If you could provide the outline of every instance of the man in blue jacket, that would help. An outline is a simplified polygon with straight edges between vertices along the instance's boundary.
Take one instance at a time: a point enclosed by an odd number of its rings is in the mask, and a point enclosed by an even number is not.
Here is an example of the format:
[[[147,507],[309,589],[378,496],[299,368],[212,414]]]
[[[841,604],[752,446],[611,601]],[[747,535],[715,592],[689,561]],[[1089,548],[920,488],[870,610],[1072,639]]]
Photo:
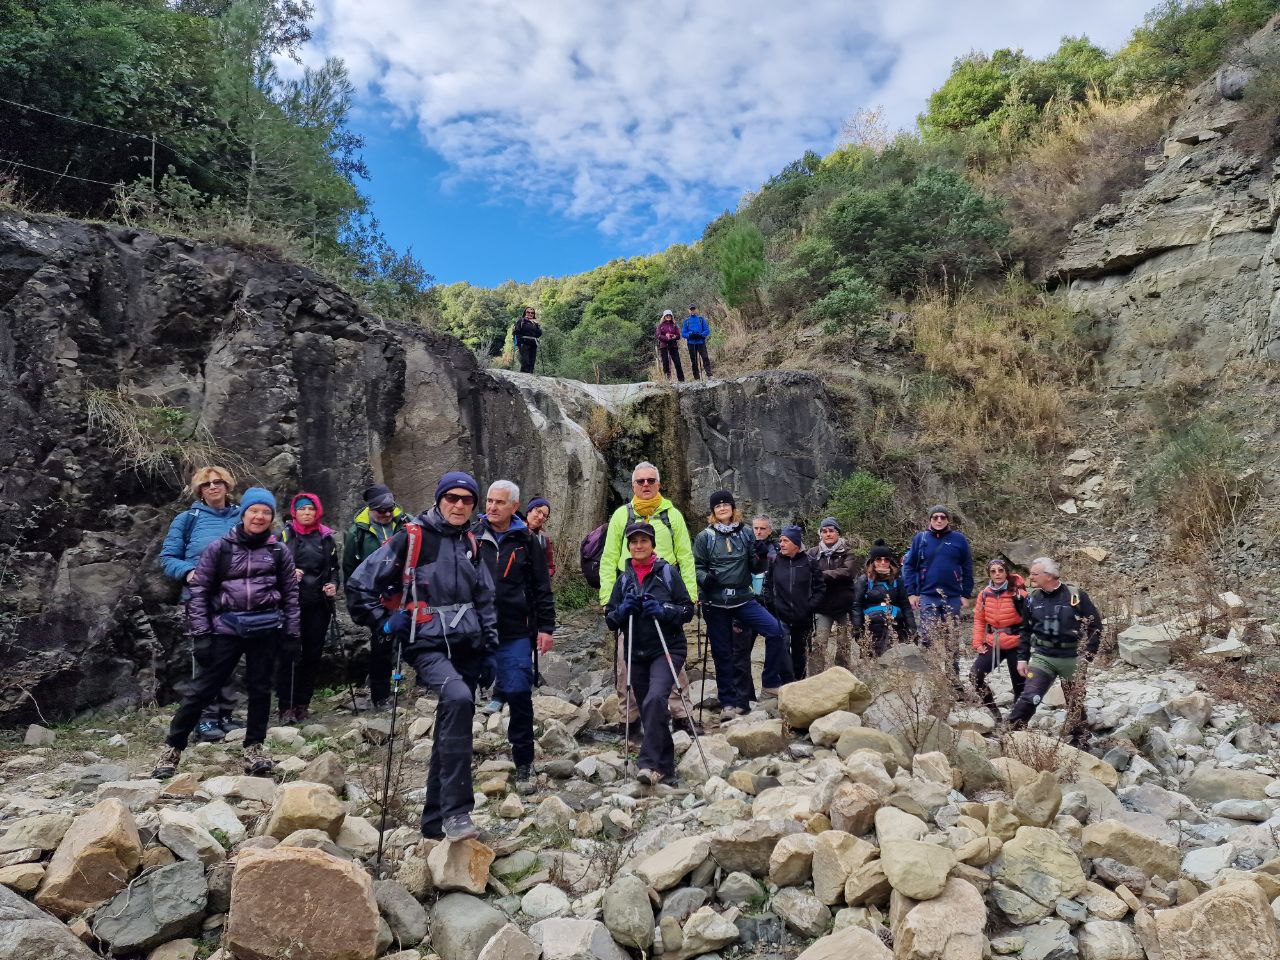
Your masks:
[[[973,562],[970,544],[964,535],[951,527],[950,509],[943,505],[935,505],[931,510],[927,529],[916,534],[904,561],[903,576],[911,605],[917,612],[922,643],[927,646],[932,641],[931,632],[955,627],[962,611],[969,605],[973,589]]]
[[[166,535],[158,560],[166,576],[180,583],[184,625],[191,621],[185,610],[192,594],[188,587],[199,559],[206,546],[218,540],[238,523],[241,515],[241,507],[232,502],[231,495],[235,482],[233,475],[223,467],[211,466],[197,469],[192,477],[191,488],[196,500],[173,520]],[[233,727],[231,716],[236,700],[234,686],[229,684],[203,712],[195,733],[200,741],[220,741]],[[196,679],[197,665],[193,654],[192,665],[192,681]]]
[[[712,375],[706,345],[709,334],[709,327],[705,318],[698,314],[696,305],[690,304],[688,308],[689,313],[682,325],[681,334],[686,341],[694,380],[699,380],[699,357],[701,357],[703,372],[708,378]]]

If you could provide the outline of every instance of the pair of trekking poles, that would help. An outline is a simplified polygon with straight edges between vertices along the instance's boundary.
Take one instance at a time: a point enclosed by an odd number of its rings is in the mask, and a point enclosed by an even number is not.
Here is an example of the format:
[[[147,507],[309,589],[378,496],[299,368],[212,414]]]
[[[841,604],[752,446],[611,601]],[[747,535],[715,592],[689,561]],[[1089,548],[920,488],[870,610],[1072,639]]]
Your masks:
[[[631,702],[634,699],[632,681],[634,614],[628,617],[624,685],[625,701],[622,705],[624,712],[624,777],[629,777],[630,752]],[[655,617],[653,621],[663,651],[663,655],[671,673],[674,686],[678,693],[687,716],[692,717],[692,707],[679,681],[678,673],[676,669],[659,620]],[[711,773],[696,727],[692,732],[694,742],[708,777]],[[618,651],[615,643],[615,677],[617,672]],[[636,707],[638,713],[640,705],[637,700]],[[705,652],[704,654],[704,677],[705,675]]]

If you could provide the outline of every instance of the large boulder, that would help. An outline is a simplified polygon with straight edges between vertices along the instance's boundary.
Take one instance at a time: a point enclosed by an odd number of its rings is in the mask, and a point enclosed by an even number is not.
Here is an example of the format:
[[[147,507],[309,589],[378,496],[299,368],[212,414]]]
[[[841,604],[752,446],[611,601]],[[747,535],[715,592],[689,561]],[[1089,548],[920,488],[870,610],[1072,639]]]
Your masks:
[[[1168,882],[1179,877],[1182,858],[1177,847],[1164,843],[1115,820],[1104,820],[1085,826],[1082,836],[1082,855],[1089,859],[1109,858],[1141,870],[1150,877],[1158,876]]]
[[[783,720],[793,729],[807,729],[814,720],[837,711],[861,712],[871,703],[871,694],[866,685],[849,671],[841,667],[832,667],[819,674],[784,685],[779,691],[779,713]]]
[[[413,947],[422,942],[428,931],[428,917],[425,909],[405,886],[396,880],[379,880],[374,883],[374,895],[380,914],[387,923],[393,936],[401,947]]]
[[[124,888],[140,864],[142,857],[142,846],[134,819],[127,807],[117,799],[106,799],[77,817],[59,844],[34,900],[37,905],[60,917],[69,918],[111,897]]]
[[[849,960],[854,957],[860,960],[894,960],[893,955],[876,935],[861,927],[849,926],[816,940],[795,959],[798,960]]]
[[[489,869],[495,858],[494,851],[476,838],[439,843],[427,855],[427,864],[433,886],[438,890],[458,890],[479,895],[483,893],[488,882]]]
[[[96,913],[92,927],[94,936],[109,945],[112,955],[122,955],[150,949],[175,938],[197,934],[206,909],[208,889],[202,864],[198,861],[181,861],[158,869],[148,874],[117,895]]]
[[[675,886],[691,871],[703,863],[710,854],[710,845],[705,837],[695,836],[677,840],[645,858],[635,865],[634,871],[658,891],[663,891]]]
[[[160,811],[159,841],[179,859],[197,861],[209,866],[226,859],[226,851],[218,841],[204,825],[195,813],[167,808]]]
[[[1131,928],[1128,924],[1114,920],[1090,919],[1079,928],[1077,941],[1081,960],[1145,960],[1146,955]]]
[[[751,758],[764,756],[782,751],[787,745],[789,741],[784,733],[782,721],[777,719],[766,719],[753,721],[735,723],[725,728],[725,738],[729,744],[736,748],[741,756]]]
[[[323,831],[332,838],[336,838],[346,814],[345,808],[329,785],[298,781],[282,786],[276,794],[265,831],[266,835],[282,840],[298,830],[315,829]]]
[[[542,947],[543,960],[629,960],[628,955],[613,940],[604,924],[596,920],[569,918],[551,918],[534,923],[527,933],[532,941]]]
[[[279,847],[270,850],[246,849],[237,854],[226,933],[227,944],[236,960],[277,960],[281,957],[306,957],[310,960],[373,960],[378,950],[379,913],[369,875],[358,865],[313,848]]]
[[[1100,782],[1110,790],[1115,791],[1119,781],[1119,774],[1112,765],[1064,742],[1029,731],[1018,731],[1009,735],[1011,747],[1007,752],[1017,756],[1039,756],[1055,758],[1060,768],[1072,768],[1076,773],[1086,775]]]
[[[1049,829],[1024,826],[1018,829],[1015,836],[1004,844],[994,864],[995,877],[1040,904],[1052,907],[1058,899],[1074,897],[1086,890],[1086,881],[1081,865],[1075,854],[1060,835]]]
[[[542,953],[541,948],[536,944],[515,924],[508,923],[492,936],[477,956],[475,960],[540,960]],[[449,960],[441,951],[442,960]]]
[[[1280,929],[1261,888],[1250,880],[1223,885],[1200,895],[1186,905],[1154,912],[1154,926],[1164,960],[1274,960],[1280,956]]]
[[[843,902],[846,883],[852,872],[876,857],[877,852],[875,846],[860,838],[839,830],[829,830],[818,834],[812,847],[811,872],[813,882],[814,894],[822,903],[830,906]],[[773,863],[771,858],[770,876],[773,877]]]
[[[783,836],[800,832],[803,828],[798,821],[788,819],[752,820],[728,823],[708,836],[711,856],[725,872],[741,871],[762,877],[768,874],[770,857],[776,844]]]
[[[1266,789],[1273,779],[1264,774],[1249,770],[1237,770],[1201,765],[1195,769],[1182,786],[1182,793],[1195,800],[1210,804],[1232,799],[1255,800],[1267,799]]]
[[[66,814],[41,814],[20,820],[10,825],[0,840],[0,853],[9,853],[27,849],[35,849],[43,852],[55,850],[73,823],[73,817]]]
[[[987,913],[983,897],[971,883],[953,878],[946,881],[944,889],[936,898],[912,906],[896,930],[895,944],[898,960],[982,960],[985,941],[984,935]]]
[[[881,859],[889,884],[899,893],[914,900],[929,900],[939,895],[946,885],[948,873],[957,864],[954,852],[947,848],[917,840],[891,840],[883,843],[881,847]]]
[[[643,951],[649,951],[654,939],[654,917],[646,882],[635,875],[626,875],[614,881],[606,891],[603,901],[603,922],[615,940],[624,945]]]
[[[73,934],[68,927],[6,887],[0,886],[0,960],[97,960],[98,956]]]
[[[482,899],[463,893],[454,892],[441,897],[436,903],[431,914],[431,947],[444,960],[473,960],[499,931],[508,923],[505,915]]]
[[[1131,665],[1144,668],[1158,668],[1166,666],[1170,663],[1172,646],[1179,636],[1179,632],[1173,624],[1134,624],[1119,633],[1117,637],[1120,658]]]

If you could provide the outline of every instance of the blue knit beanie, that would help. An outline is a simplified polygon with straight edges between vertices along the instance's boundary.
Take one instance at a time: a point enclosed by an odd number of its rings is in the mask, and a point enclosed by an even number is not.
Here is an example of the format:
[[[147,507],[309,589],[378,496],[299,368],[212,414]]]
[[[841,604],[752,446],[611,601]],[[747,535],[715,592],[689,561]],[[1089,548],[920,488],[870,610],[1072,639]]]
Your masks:
[[[543,497],[535,497],[530,500],[526,506],[526,513],[540,506],[546,506],[550,513],[551,506],[548,500]]]
[[[780,536],[785,537],[798,547],[804,546],[802,542],[803,532],[802,527],[798,525],[788,525],[781,528]]]
[[[451,471],[442,476],[436,488],[435,495],[435,502],[438,503],[444,494],[451,489],[459,488],[467,490],[479,500],[479,490],[477,482],[471,475],[463,471]]]
[[[277,512],[277,503],[273,494],[265,488],[255,486],[246,490],[241,499],[240,504],[242,513],[252,505],[264,505],[270,508],[274,517]]]

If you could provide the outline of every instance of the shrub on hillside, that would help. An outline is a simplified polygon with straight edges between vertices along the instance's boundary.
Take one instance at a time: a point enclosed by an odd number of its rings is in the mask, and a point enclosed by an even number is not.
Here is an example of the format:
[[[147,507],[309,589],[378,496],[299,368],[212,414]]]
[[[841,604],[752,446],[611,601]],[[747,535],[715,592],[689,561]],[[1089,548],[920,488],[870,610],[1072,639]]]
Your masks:
[[[827,500],[819,517],[831,516],[837,518],[844,536],[856,547],[863,548],[879,537],[891,541],[900,525],[896,522],[893,507],[894,486],[865,470],[859,470],[850,474],[833,478],[830,482]],[[816,534],[816,521],[812,526]]]

